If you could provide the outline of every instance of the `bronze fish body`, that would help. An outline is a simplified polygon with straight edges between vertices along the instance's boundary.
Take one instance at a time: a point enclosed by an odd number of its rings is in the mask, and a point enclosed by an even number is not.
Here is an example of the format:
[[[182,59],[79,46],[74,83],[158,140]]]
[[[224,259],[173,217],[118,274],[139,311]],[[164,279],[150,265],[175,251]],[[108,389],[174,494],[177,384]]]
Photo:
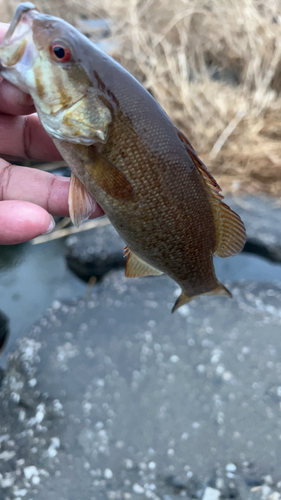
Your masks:
[[[219,186],[197,156],[188,140],[175,126],[157,102],[134,77],[69,24],[57,18],[39,13],[31,3],[19,4],[8,31],[0,47],[0,71],[1,75],[32,96],[41,122],[72,171],[69,201],[72,220],[77,224],[89,216],[92,210],[92,197],[98,202],[127,245],[126,276],[132,277],[166,273],[182,287],[182,295],[177,299],[173,311],[199,294],[231,295],[216,278],[213,265],[213,253],[222,257],[231,256],[242,250],[245,242],[245,228],[239,216],[223,203]]]

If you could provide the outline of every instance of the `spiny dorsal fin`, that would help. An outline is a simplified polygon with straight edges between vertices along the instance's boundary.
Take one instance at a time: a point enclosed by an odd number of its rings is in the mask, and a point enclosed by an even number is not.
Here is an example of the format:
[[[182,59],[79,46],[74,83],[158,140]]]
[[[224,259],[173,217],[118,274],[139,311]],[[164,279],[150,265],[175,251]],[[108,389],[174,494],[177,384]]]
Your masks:
[[[203,162],[200,159],[189,141],[184,135],[181,131],[178,130],[178,134],[182,142],[184,142],[186,149],[188,153],[192,159],[195,165],[202,175],[206,183],[210,188],[215,196],[216,196],[220,199],[223,199],[223,197],[220,193],[221,189],[217,182],[216,181],[207,169]]]
[[[127,247],[125,247],[124,252],[124,256],[128,256],[125,273],[125,277],[137,277],[153,275],[160,275],[164,273],[151,266],[145,262],[137,256]]]
[[[187,138],[178,130],[178,134],[180,138],[185,145],[187,151],[201,175],[206,185],[209,189],[212,208],[215,221],[216,235],[216,245],[213,253],[218,256],[223,257],[227,257],[232,256],[242,251],[246,240],[246,234],[245,227],[239,215],[233,211],[222,201],[223,197],[220,193],[221,189],[220,187],[199,158]]]
[[[71,175],[69,193],[68,200],[69,206],[70,218],[73,224],[77,227],[83,222],[88,219],[91,214],[93,213],[97,206],[97,204],[80,180],[79,180],[72,171]]]

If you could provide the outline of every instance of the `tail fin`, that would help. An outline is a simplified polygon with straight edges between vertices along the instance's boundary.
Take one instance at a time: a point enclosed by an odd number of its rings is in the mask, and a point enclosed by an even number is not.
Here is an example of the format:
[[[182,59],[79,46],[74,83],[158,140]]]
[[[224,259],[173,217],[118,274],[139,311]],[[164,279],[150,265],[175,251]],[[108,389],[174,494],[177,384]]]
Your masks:
[[[193,297],[190,297],[186,296],[184,292],[182,291],[181,295],[177,298],[175,303],[173,307],[171,312],[173,313],[179,308],[185,304],[192,300]]]
[[[232,298],[232,294],[229,291],[223,284],[219,283],[218,282],[218,286],[214,289],[212,291],[201,294],[202,295],[210,295],[227,296],[231,298]],[[178,297],[173,307],[171,312],[174,313],[177,309],[191,301],[193,299],[199,296],[200,295],[192,296],[194,297],[189,297],[182,291],[181,295]]]

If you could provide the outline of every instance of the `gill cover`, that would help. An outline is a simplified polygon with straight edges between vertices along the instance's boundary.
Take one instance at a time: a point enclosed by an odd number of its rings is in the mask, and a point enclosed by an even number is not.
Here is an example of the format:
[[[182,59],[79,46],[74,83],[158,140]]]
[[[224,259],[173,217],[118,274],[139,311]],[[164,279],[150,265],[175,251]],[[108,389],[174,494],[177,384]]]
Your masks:
[[[37,108],[38,114],[47,133],[57,139],[79,144],[90,145],[97,143],[105,143],[107,139],[108,127],[112,120],[111,113],[109,109],[101,102],[95,90],[91,89],[88,94],[73,105],[69,107],[63,108],[56,114],[49,114],[43,111],[38,104]]]

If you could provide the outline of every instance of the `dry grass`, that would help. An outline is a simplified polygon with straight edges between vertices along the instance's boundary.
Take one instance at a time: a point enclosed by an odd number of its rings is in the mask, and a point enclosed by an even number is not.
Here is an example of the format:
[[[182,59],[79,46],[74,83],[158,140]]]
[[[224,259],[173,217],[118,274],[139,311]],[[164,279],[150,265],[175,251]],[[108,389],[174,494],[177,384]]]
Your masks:
[[[113,36],[117,42],[117,50],[113,55],[147,87],[177,125],[184,131],[203,160],[222,186],[224,191],[239,192],[264,192],[276,196],[281,194],[281,21],[280,11],[281,1],[277,0],[161,0],[105,0],[71,1],[37,0],[37,6],[43,11],[63,17],[75,24],[79,16],[108,18],[113,20]],[[0,0],[2,20],[9,20],[17,2]]]

